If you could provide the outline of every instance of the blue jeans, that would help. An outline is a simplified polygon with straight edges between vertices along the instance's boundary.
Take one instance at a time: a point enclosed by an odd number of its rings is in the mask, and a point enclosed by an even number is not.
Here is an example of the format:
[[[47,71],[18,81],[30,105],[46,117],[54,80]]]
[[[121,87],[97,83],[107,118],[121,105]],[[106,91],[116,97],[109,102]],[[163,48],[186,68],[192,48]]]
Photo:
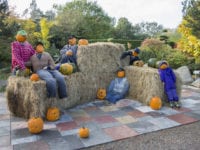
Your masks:
[[[46,82],[47,92],[47,97],[56,97],[57,86],[58,86],[58,90],[59,98],[62,98],[67,97],[67,93],[65,80],[64,77],[59,71],[55,70],[46,70],[42,69],[44,70],[38,70],[37,73],[39,75],[40,79],[47,81]]]

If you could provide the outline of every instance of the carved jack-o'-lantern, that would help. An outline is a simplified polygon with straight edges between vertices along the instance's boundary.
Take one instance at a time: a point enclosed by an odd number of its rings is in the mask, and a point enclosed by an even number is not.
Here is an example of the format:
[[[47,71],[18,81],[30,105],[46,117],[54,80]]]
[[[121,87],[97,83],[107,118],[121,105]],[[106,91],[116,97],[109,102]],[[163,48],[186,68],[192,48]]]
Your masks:
[[[100,88],[99,90],[98,88],[97,94],[97,98],[101,100],[103,100],[106,96],[106,89]]]
[[[118,78],[122,78],[125,77],[125,72],[126,71],[122,70],[117,72],[117,76]]]
[[[52,108],[48,108],[46,117],[48,121],[54,121],[58,120],[60,116],[60,112],[58,108],[54,107],[50,107]]]

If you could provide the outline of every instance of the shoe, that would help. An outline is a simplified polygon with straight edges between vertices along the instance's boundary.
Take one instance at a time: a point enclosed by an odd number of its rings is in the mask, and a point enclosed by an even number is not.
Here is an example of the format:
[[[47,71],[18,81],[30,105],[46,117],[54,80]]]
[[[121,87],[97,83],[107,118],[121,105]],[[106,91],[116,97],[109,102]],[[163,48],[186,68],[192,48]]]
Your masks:
[[[174,102],[174,104],[176,108],[180,108],[180,104],[178,102]]]
[[[173,108],[174,108],[175,104],[174,106],[174,102],[170,102],[170,107]]]

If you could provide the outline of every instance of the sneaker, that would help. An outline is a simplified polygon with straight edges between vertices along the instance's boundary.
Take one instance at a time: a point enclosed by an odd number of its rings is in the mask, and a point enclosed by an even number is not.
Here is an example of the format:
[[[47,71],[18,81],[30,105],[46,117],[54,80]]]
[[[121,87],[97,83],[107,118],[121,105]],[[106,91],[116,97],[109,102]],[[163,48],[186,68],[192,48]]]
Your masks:
[[[180,108],[180,104],[178,102],[174,102],[174,104],[176,108]]]
[[[170,102],[170,107],[173,108],[174,108],[174,102]]]

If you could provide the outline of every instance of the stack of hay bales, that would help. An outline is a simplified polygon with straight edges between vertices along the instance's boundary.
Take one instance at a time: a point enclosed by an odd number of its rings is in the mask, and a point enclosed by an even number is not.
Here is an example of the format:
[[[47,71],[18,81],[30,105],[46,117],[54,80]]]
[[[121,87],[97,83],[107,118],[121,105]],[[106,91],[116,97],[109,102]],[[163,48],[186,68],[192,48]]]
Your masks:
[[[78,66],[80,71],[64,77],[67,85],[67,89],[68,97],[63,99],[56,98],[56,102],[54,99],[54,104],[52,104],[52,99],[48,99],[46,96],[46,83],[42,80],[35,82],[33,82],[28,78],[12,76],[8,78],[8,84],[6,90],[7,99],[9,110],[15,115],[20,117],[29,118],[35,116],[45,117],[46,110],[53,105],[64,109],[72,107],[76,105],[95,100],[98,88],[107,88],[110,82],[115,76],[115,72],[119,66],[120,62],[120,57],[121,53],[125,50],[121,44],[105,43],[96,43],[85,46],[79,46],[77,56],[77,60]],[[128,61],[123,64],[128,64]]]
[[[128,97],[131,98],[135,99],[147,105],[148,105],[152,97],[157,96],[161,98],[164,103],[167,102],[167,98],[164,92],[164,88],[163,84],[160,80],[160,77],[158,73],[158,69],[153,68],[149,67],[143,67],[131,66],[127,66],[126,68],[125,66],[126,76],[130,84],[130,87]],[[177,78],[176,84],[177,88],[177,92],[180,97],[181,91],[181,84],[182,86],[181,80],[177,72],[175,72],[175,74]]]

